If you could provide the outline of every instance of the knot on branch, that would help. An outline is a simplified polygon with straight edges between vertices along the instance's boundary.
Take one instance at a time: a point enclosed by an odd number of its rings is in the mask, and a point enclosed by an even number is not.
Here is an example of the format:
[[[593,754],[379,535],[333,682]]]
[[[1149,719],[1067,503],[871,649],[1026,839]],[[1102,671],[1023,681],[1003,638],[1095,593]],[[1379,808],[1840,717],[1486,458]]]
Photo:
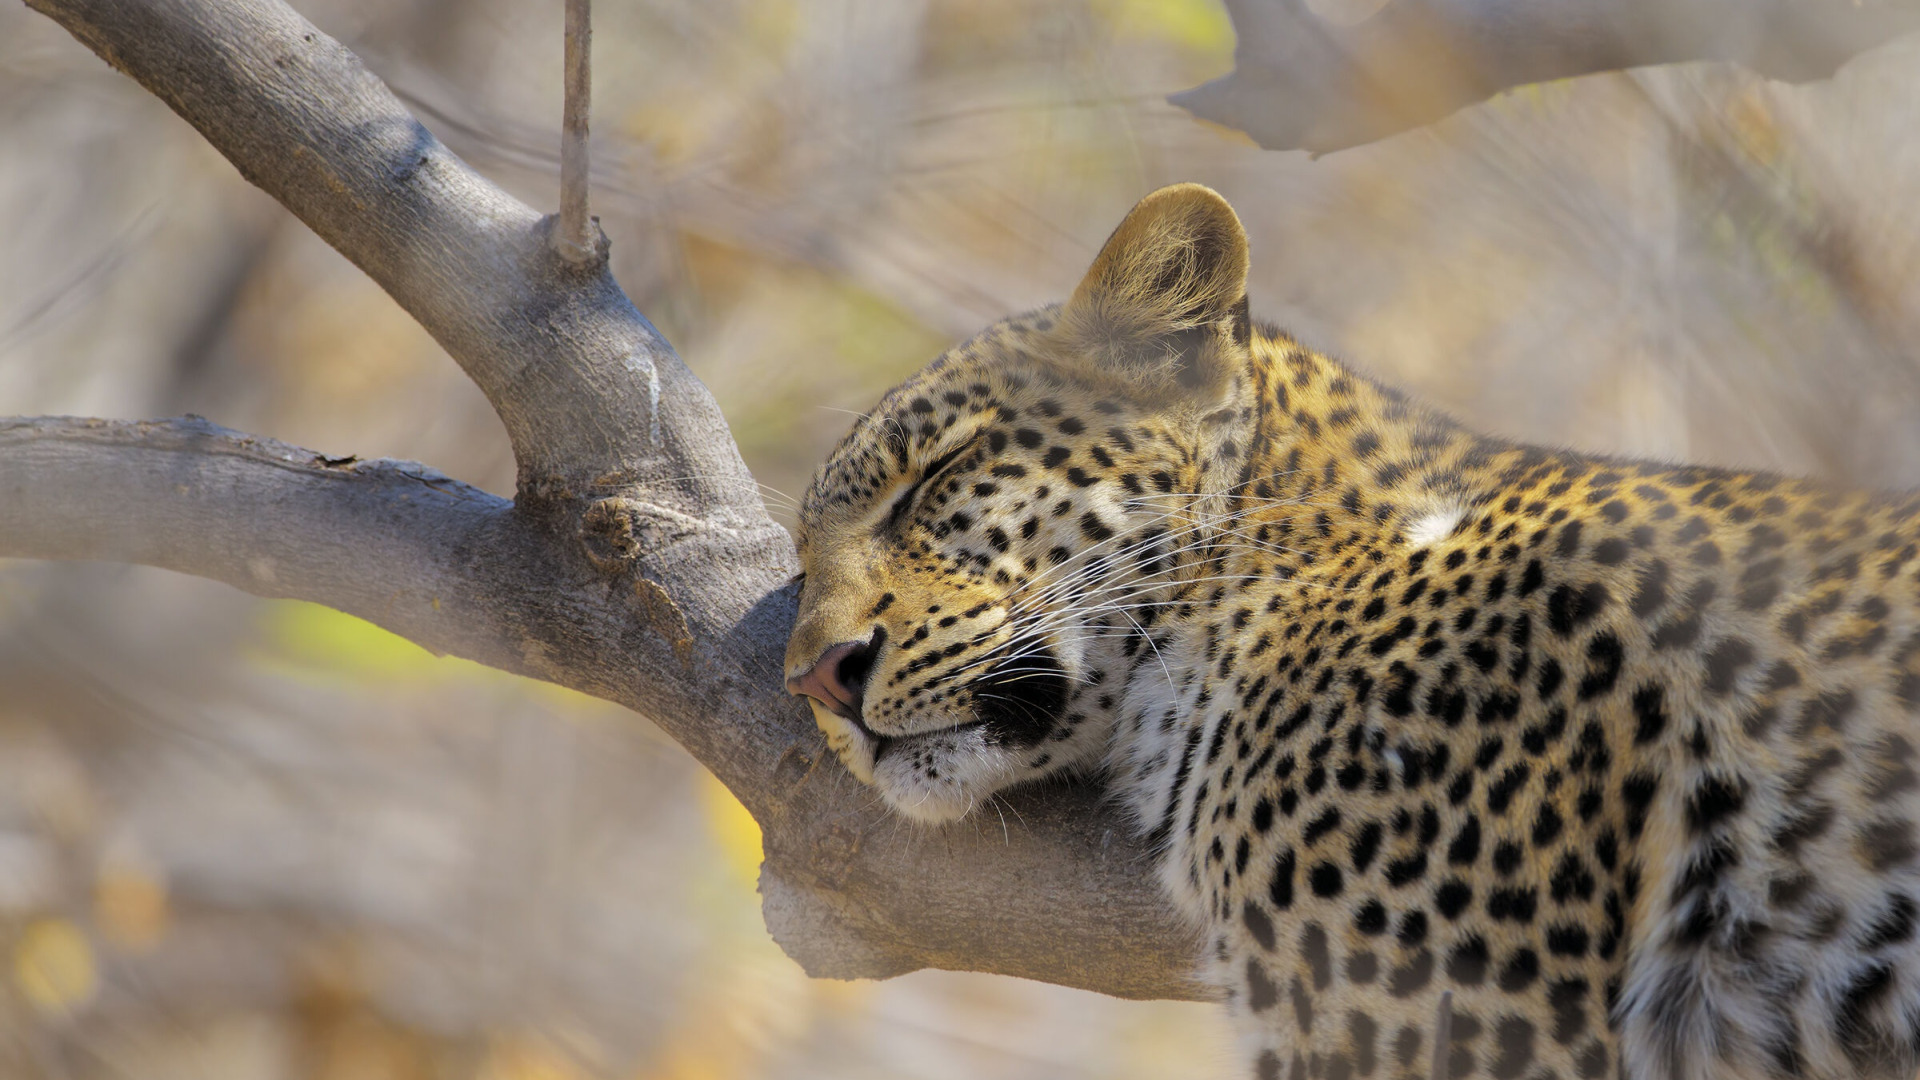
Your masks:
[[[568,277],[595,275],[605,270],[610,259],[611,241],[602,228],[597,214],[588,218],[582,232],[570,235],[562,216],[557,214],[547,214],[540,219],[536,230],[544,237],[548,250],[559,257],[557,268],[564,268],[559,276]]]
[[[583,513],[580,526],[580,538],[584,549],[595,567],[603,572],[612,573],[625,569],[637,558],[642,548],[642,541],[638,531],[640,505],[632,500],[616,496],[610,496],[593,501]]]

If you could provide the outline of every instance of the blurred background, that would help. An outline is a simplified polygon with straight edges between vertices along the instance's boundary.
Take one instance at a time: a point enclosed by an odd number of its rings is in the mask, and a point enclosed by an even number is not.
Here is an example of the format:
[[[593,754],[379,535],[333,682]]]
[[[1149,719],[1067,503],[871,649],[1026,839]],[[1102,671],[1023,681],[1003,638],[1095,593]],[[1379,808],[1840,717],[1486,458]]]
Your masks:
[[[1254,313],[1495,433],[1594,450],[1760,467],[1895,488],[1920,480],[1920,43],[1899,40],[1859,57],[1828,82],[1786,87],[1723,65],[1687,65],[1530,86],[1410,134],[1320,158],[1265,151],[1162,100],[1232,67],[1233,32],[1217,0],[635,0],[596,11],[595,198],[623,285],[717,395],[777,519],[848,422],[886,387],[989,319],[1066,295],[1125,208],[1158,184],[1198,179],[1229,195],[1254,238]],[[1224,1021],[1205,1005],[1128,1002],[1005,978],[928,971],[885,983],[810,982],[765,936],[754,890],[758,831],[730,796],[646,720],[604,703],[427,653],[349,617],[141,568],[0,562],[0,1078],[245,1080],[1222,1077],[1231,1059]],[[410,457],[502,494],[514,477],[505,437],[477,390],[387,297],[241,178],[168,110],[35,14],[9,4],[0,25],[0,413],[146,417],[191,412],[333,455]],[[536,207],[556,204],[561,10],[558,0],[309,0],[301,11],[358,52],[455,151]]]

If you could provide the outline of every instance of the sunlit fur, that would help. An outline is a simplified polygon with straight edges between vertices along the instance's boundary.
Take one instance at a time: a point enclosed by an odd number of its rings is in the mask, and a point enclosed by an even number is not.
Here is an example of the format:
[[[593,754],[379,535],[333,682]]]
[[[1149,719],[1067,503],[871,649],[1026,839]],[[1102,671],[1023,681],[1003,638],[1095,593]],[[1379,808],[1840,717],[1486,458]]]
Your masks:
[[[1912,1077],[1920,1060],[1920,788],[1911,720],[1920,702],[1920,506],[1913,498],[1828,490],[1771,475],[1605,460],[1484,439],[1247,319],[1245,235],[1219,196],[1190,185],[1158,191],[1128,215],[1069,302],[995,325],[895,389],[843,439],[805,497],[799,537],[807,576],[787,664],[796,677],[836,643],[875,643],[858,721],[815,708],[834,750],[897,811],[929,824],[957,819],[1002,788],[1069,769],[1102,771],[1122,808],[1159,844],[1167,894],[1208,935],[1203,967],[1237,1013],[1255,1078],[1429,1076],[1439,996],[1452,991],[1451,1043],[1440,1052],[1455,1077]]]

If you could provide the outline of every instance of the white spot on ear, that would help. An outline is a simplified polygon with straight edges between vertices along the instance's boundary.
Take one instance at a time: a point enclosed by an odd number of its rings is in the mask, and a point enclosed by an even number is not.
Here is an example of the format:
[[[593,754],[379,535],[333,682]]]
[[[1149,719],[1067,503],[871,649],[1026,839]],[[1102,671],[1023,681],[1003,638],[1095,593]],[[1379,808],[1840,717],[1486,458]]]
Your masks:
[[[1442,507],[1414,520],[1408,528],[1406,535],[1409,544],[1416,547],[1431,545],[1447,537],[1466,515],[1465,506],[1452,505]]]

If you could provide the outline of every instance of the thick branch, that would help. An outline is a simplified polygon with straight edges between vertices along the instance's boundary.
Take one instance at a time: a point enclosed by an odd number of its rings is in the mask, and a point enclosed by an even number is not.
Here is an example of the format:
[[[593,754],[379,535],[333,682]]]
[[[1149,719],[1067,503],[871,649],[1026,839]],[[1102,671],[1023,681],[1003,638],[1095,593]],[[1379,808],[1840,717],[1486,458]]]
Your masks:
[[[884,817],[823,747],[803,713],[777,689],[779,655],[792,612],[785,535],[687,533],[648,554],[649,576],[622,579],[619,588],[536,515],[410,462],[335,460],[197,420],[137,422],[39,418],[0,421],[0,554],[26,557],[134,562],[209,577],[263,596],[311,599],[369,619],[428,647],[622,702],[651,716],[740,795],[765,828],[767,860],[761,880],[769,926],[783,946],[816,976],[882,977],[930,966],[1001,972],[1137,997],[1191,997],[1200,991],[1187,977],[1192,952],[1153,888],[1145,851],[1115,828],[1090,789],[1043,791],[1007,802],[1006,819],[922,834]],[[733,612],[732,623],[715,625],[716,611]]]
[[[1532,0],[1517,5],[1510,0],[1225,0],[1237,35],[1235,72],[1169,99],[1204,119],[1242,130],[1268,149],[1340,150],[1426,124],[1515,86],[1607,70],[1691,60],[1739,62],[1768,77],[1798,82],[1827,76],[1852,55],[1920,27],[1920,0],[1633,0]]]
[[[509,637],[495,624],[499,601],[488,594],[495,583],[473,573],[475,553],[495,547],[511,516],[511,503],[412,463],[329,459],[276,442],[246,436],[194,418],[156,423],[39,418],[0,421],[0,552],[31,558],[79,558],[153,565],[226,582],[259,595],[320,598],[344,610],[381,613],[381,623],[439,652],[490,653],[495,666],[513,667],[519,658],[498,654],[497,645]]]
[[[339,463],[193,420],[137,424],[45,419],[0,422],[0,555],[140,562],[200,574],[261,594],[314,600],[372,620],[429,647],[622,702],[654,720],[733,790],[765,828],[767,859],[761,880],[769,928],[813,974],[869,978],[936,966],[1010,973],[1129,996],[1194,996],[1190,945],[1159,897],[1143,846],[1120,831],[1089,789],[1053,789],[1010,800],[1005,830],[996,819],[930,833],[901,827],[845,774],[781,683],[781,656],[793,613],[791,540],[766,517],[714,401],[621,293],[600,258],[580,269],[553,252],[542,218],[486,182],[441,146],[350,53],[274,0],[28,0],[188,118],[232,162],[372,275],[446,346],[500,410],[520,459],[522,488],[511,504],[405,463]]]

